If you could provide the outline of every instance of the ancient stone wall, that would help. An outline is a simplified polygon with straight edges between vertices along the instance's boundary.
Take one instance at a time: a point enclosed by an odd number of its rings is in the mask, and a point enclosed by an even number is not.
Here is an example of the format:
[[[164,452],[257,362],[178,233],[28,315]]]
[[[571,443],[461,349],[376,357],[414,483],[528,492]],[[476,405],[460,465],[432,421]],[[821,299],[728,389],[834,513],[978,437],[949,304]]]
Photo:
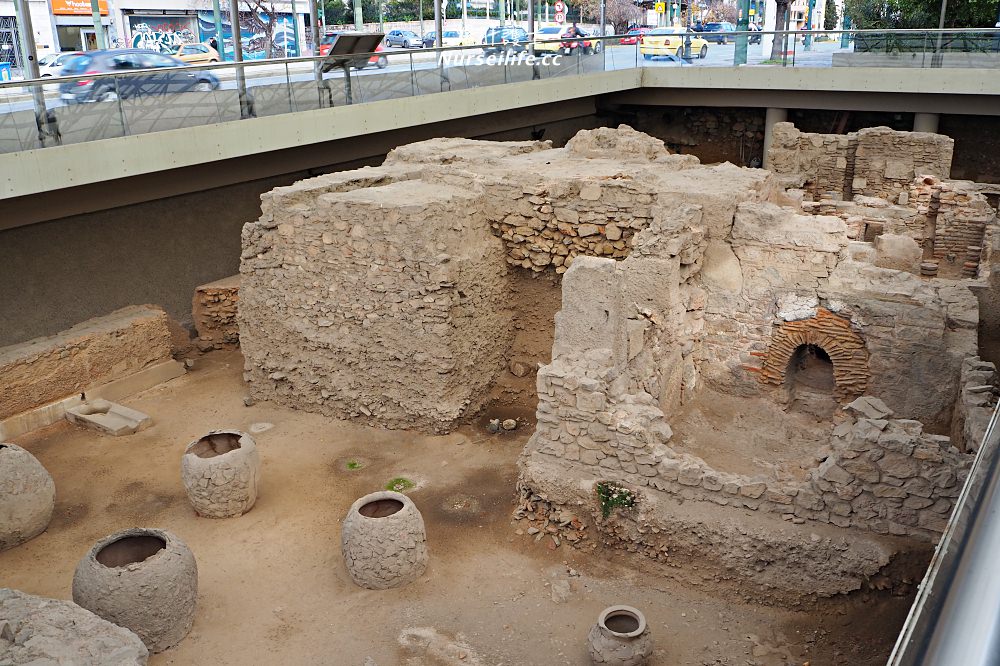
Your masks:
[[[867,128],[850,134],[817,134],[800,132],[790,123],[776,123],[773,132],[773,142],[769,154],[770,169],[780,176],[801,179],[805,190],[814,198],[851,198],[854,194],[896,200],[900,193],[907,191],[916,176],[927,175],[949,178],[954,144],[951,138],[938,134],[896,131],[886,127]]]
[[[854,163],[854,176],[851,187],[853,193],[893,200],[902,192],[907,191],[915,176],[926,175],[948,178],[950,173],[954,142],[951,138],[938,134],[918,132],[902,132],[883,127],[861,129],[857,134],[857,146]]]
[[[773,131],[773,141],[769,154],[769,169],[778,175],[789,176],[800,175],[804,180],[804,189],[816,199],[833,192],[838,197],[849,197],[854,174],[854,162],[858,135],[818,134],[800,132],[789,121],[775,124]]]
[[[757,392],[761,384],[759,376],[776,325],[783,322],[815,316],[818,301],[816,295],[822,280],[828,278],[847,242],[844,224],[839,218],[796,215],[787,209],[772,205],[746,205],[738,208],[729,244],[709,247],[700,279],[708,294],[705,310],[706,332],[700,362],[702,373],[710,384],[726,392]],[[718,265],[728,263],[728,282],[717,277]]]
[[[1000,382],[995,365],[976,356],[964,360],[962,367],[959,398],[956,402],[951,434],[953,441],[964,451],[978,451],[982,444],[991,417],[996,408],[998,393],[1000,393]]]
[[[171,340],[166,312],[151,306],[129,306],[102,317],[88,320],[56,335],[38,339],[0,349],[0,420],[81,392],[89,388],[121,378],[158,363],[171,360]]]
[[[465,412],[479,407],[493,378],[502,370],[511,340],[509,292],[502,243],[492,235],[483,215],[482,194],[474,188],[463,189],[415,180],[397,180],[384,185],[306,197],[300,189],[276,190],[263,197],[263,218],[244,227],[243,279],[239,314],[241,341],[252,396],[343,418],[360,415],[389,428],[443,429]]]
[[[799,519],[877,532],[933,540],[943,529],[971,458],[951,447],[949,437],[926,434],[918,421],[890,419],[891,411],[875,398],[862,397],[852,404],[853,419],[842,422],[831,434],[831,455],[802,482],[736,474],[715,470],[698,457],[676,451],[669,444],[673,431],[653,395],[631,388],[630,370],[615,364],[613,350],[592,348],[581,354],[562,354],[538,371],[538,424],[523,456],[546,456],[561,459],[577,478],[622,482],[633,488],[654,490],[685,499],[778,514],[788,520]]]
[[[193,296],[192,311],[195,328],[198,334],[198,347],[203,351],[214,349],[233,349],[239,346],[239,331],[237,316],[240,276],[235,275],[197,287]]]

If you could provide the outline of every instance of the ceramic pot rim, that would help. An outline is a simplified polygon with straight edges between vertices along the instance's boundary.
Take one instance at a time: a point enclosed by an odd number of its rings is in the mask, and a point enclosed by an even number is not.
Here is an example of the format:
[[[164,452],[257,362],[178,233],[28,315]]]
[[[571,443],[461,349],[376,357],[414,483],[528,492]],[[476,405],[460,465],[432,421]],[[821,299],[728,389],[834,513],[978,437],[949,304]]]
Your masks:
[[[633,607],[625,605],[615,605],[607,608],[599,615],[598,623],[602,629],[617,637],[632,638],[639,636],[646,630],[646,621],[644,615],[637,609]],[[634,631],[625,633],[621,632],[617,632],[607,627],[606,622],[608,617],[615,614],[628,615],[637,620],[638,626]]]

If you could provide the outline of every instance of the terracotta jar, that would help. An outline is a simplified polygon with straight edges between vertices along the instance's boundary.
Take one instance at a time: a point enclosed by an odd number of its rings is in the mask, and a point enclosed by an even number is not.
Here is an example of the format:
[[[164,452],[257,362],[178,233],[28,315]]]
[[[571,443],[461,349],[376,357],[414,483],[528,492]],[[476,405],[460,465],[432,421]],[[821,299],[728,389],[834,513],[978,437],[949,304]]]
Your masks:
[[[54,508],[55,486],[51,476],[38,460],[26,450],[13,444],[0,442],[0,550],[8,549],[26,542],[44,531],[49,523]]]
[[[357,585],[370,589],[383,589],[405,585],[419,578],[427,568],[428,556],[424,524],[420,513],[410,498],[403,494],[390,491],[382,491],[367,495],[354,502],[342,526],[342,552],[348,572]]]
[[[164,530],[148,528],[132,528],[115,533],[97,542],[78,564],[73,579],[73,601],[104,619],[135,632],[151,652],[160,652],[177,644],[188,634],[194,621],[198,582],[197,565],[192,552],[178,537]]]
[[[607,607],[600,615],[597,623],[591,630],[588,637],[590,655],[593,663],[611,666],[641,666],[646,664],[653,651],[653,643],[643,614],[637,609],[622,605]]]
[[[191,504],[199,515],[212,518],[222,518],[239,516],[252,509],[257,497],[260,472],[260,461],[255,441],[248,434],[233,430],[220,430],[211,432],[188,445],[182,458],[182,480]]]

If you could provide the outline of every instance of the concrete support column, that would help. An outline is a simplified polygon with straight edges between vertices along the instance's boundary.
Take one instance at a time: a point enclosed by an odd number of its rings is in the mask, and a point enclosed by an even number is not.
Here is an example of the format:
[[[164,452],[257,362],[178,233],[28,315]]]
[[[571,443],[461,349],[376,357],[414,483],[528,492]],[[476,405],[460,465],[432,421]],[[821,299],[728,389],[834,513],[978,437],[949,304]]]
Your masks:
[[[768,107],[766,111],[764,134],[763,153],[763,168],[768,169],[770,166],[769,152],[773,139],[773,129],[775,124],[779,122],[785,122],[787,119],[787,109],[779,108],[772,108]]]
[[[937,133],[939,125],[939,114],[933,113],[914,113],[913,131],[918,132],[922,132]]]

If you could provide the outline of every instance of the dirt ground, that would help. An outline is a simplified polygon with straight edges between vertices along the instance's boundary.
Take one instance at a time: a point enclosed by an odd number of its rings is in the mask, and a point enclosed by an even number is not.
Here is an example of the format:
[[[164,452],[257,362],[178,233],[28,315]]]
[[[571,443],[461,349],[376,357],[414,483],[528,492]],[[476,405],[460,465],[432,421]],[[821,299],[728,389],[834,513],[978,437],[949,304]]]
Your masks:
[[[878,595],[823,602],[808,611],[750,605],[649,574],[636,557],[605,548],[583,551],[564,546],[552,551],[517,533],[511,523],[518,455],[531,430],[530,423],[507,435],[487,435],[476,422],[446,437],[378,430],[265,404],[245,407],[239,352],[215,352],[199,359],[193,372],[124,402],[153,416],[154,427],[135,435],[115,439],[63,423],[16,440],[39,458],[57,481],[57,503],[54,518],[44,535],[0,555],[0,585],[56,598],[70,598],[73,569],[94,541],[113,531],[132,526],[155,526],[173,531],[193,549],[199,565],[198,610],[193,630],[180,645],[152,658],[150,664],[315,664],[361,666],[369,657],[378,665],[439,663],[424,655],[408,660],[397,639],[406,628],[433,628],[448,640],[457,637],[468,646],[460,663],[523,666],[587,663],[585,636],[604,606],[624,602],[644,611],[656,643],[655,666],[694,665],[883,664],[911,600]],[[425,516],[431,561],[422,580],[402,589],[370,592],[351,583],[340,556],[340,522],[355,498],[378,489],[397,476],[416,483],[408,493]],[[215,520],[197,517],[187,501],[179,477],[183,447],[209,430],[225,427],[250,431],[256,423],[273,425],[255,435],[262,458],[262,486],[255,508],[239,519]]]
[[[744,397],[725,394],[703,387],[694,400],[684,405],[679,415],[670,420],[674,435],[670,446],[700,457],[713,468],[727,472],[751,475],[762,474],[781,480],[801,480],[826,454],[833,423],[828,420],[823,422],[813,415],[786,409],[766,397]]]

